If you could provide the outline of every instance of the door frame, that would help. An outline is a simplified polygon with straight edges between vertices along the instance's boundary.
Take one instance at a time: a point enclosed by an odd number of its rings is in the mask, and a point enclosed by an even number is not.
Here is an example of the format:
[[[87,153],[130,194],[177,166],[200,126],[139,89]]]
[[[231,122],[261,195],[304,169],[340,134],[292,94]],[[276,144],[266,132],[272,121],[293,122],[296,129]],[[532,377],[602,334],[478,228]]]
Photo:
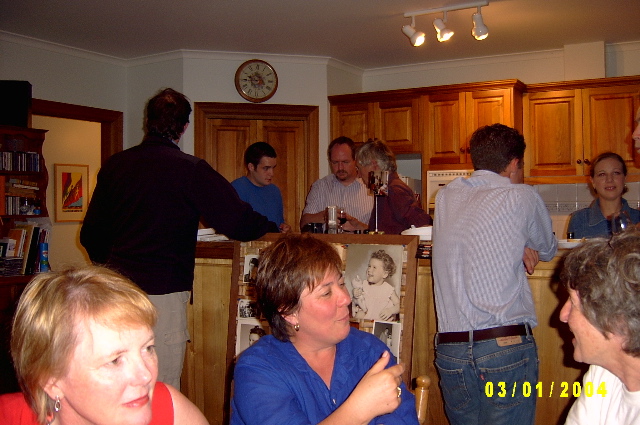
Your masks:
[[[37,99],[32,99],[31,114],[43,116],[93,122],[99,122],[101,125],[101,162],[104,163],[107,158],[114,154],[123,150],[123,112],[92,107],[71,104],[53,101]]]

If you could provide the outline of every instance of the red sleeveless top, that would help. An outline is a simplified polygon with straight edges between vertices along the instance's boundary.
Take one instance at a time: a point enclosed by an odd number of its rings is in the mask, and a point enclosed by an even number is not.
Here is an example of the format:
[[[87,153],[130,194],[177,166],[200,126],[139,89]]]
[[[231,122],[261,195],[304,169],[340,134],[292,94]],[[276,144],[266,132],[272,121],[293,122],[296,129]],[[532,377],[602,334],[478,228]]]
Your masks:
[[[0,424],[5,425],[39,425],[35,413],[31,410],[22,393],[13,393],[9,394],[0,395]],[[157,382],[155,386],[152,402],[152,419],[149,425],[173,425],[174,421],[174,414],[173,403],[170,392],[165,384]]]

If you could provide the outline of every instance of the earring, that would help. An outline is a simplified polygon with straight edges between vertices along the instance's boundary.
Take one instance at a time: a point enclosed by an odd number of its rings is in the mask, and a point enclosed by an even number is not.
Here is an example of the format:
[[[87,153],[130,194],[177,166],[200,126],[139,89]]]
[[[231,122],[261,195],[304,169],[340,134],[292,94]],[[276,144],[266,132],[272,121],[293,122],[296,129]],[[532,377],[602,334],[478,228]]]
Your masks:
[[[300,329],[300,326],[298,323],[294,325],[294,329],[297,333]]]
[[[59,396],[56,396],[56,399],[54,403],[54,410],[56,413],[60,411],[61,409],[61,404]]]

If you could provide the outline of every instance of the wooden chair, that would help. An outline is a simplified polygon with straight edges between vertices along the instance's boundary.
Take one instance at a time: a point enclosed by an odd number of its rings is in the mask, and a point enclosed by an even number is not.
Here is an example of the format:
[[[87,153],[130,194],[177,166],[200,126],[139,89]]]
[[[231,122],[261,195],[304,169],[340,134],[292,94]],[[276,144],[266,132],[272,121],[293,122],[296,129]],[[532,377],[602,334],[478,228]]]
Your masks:
[[[415,392],[417,416],[418,416],[418,421],[420,424],[424,424],[426,419],[428,399],[429,392],[429,388],[431,384],[431,379],[425,375],[421,375],[416,378],[416,387]]]

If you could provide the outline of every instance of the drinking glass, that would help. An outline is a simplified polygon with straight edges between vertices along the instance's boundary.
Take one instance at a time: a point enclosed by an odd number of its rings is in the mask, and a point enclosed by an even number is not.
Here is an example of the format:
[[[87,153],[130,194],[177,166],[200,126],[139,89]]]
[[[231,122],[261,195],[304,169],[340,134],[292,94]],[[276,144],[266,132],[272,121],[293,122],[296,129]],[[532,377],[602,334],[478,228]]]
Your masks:
[[[343,208],[339,207],[338,206],[337,212],[337,216],[339,224],[339,228],[338,231],[339,233],[343,233],[343,227],[342,227],[347,221],[346,212]]]
[[[632,222],[627,212],[625,211],[621,211],[612,215],[610,220],[611,230],[611,234],[616,234],[621,232],[632,226]]]

